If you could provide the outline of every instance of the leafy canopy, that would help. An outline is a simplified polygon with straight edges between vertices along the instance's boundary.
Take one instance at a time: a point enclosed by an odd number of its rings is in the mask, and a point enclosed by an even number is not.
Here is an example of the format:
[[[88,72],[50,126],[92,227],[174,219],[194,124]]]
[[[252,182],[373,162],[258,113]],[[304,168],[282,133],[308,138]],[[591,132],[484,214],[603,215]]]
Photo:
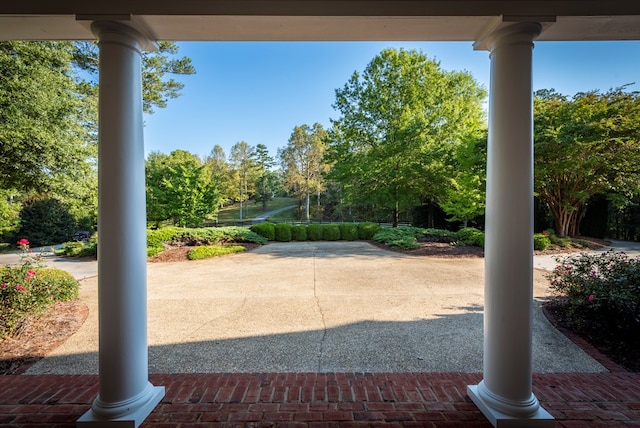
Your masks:
[[[455,146],[463,139],[479,132],[485,126],[482,105],[486,94],[469,73],[442,70],[438,62],[415,50],[386,49],[374,58],[361,73],[355,72],[343,88],[336,90],[335,109],[342,115],[334,121],[329,135],[329,159],[333,165],[329,177],[342,183],[346,199],[353,203],[373,203],[391,208],[394,213],[393,223],[397,225],[400,206],[409,206],[424,198],[437,202],[443,198]]]

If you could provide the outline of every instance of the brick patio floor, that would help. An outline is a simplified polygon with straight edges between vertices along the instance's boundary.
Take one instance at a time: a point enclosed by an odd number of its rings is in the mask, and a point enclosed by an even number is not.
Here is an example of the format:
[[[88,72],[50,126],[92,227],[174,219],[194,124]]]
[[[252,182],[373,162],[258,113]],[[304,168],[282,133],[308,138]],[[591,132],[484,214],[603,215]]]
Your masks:
[[[152,384],[166,386],[166,396],[141,427],[173,428],[212,427],[364,427],[368,426],[429,427],[491,427],[466,395],[466,386],[480,382],[482,374],[456,373],[377,373],[371,374],[337,373],[259,373],[255,374],[155,374],[150,376]],[[640,427],[640,373],[612,372],[606,373],[534,374],[534,391],[544,408],[554,416],[558,427]],[[0,427],[70,427],[90,406],[98,391],[98,377],[94,375],[0,375]]]

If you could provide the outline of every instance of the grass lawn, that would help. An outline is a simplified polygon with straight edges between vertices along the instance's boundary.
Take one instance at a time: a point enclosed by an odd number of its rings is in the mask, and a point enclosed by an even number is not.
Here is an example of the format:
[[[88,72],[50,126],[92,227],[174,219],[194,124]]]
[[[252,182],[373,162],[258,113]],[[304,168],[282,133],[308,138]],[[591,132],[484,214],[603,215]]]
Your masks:
[[[229,222],[239,221],[239,204],[234,204],[221,209],[218,214],[218,221],[222,223]],[[294,198],[277,197],[267,203],[267,211],[270,211],[285,207],[296,203]],[[262,214],[262,202],[256,203],[253,201],[248,201],[248,214],[243,214],[243,220],[249,220]],[[244,205],[243,203],[243,209],[246,209]]]

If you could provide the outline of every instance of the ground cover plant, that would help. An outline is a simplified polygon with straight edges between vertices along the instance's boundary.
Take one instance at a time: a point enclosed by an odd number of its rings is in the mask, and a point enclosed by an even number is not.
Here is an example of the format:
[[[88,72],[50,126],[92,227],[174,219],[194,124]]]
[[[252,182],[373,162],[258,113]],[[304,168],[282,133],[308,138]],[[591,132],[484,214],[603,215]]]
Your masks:
[[[188,252],[188,256],[189,260],[198,260],[221,256],[232,254],[240,252],[245,251],[245,247],[237,245],[207,245],[205,246],[199,246],[192,249]]]

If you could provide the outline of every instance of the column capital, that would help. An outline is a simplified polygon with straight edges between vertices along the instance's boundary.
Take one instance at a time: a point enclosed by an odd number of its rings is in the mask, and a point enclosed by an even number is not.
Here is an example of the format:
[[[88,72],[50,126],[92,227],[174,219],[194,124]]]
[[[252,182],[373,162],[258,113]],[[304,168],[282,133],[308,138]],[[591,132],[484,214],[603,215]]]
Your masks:
[[[505,23],[501,21],[491,26],[483,35],[479,37],[473,45],[475,50],[485,50],[492,51],[498,47],[507,44],[511,44],[532,43],[539,35],[542,31],[543,26],[540,22],[534,21],[528,21],[512,23]]]
[[[98,20],[91,23],[91,29],[94,35],[98,38],[99,42],[105,41],[119,43],[135,48],[139,51],[148,50],[155,50],[155,43],[142,32],[132,26],[120,21]]]

